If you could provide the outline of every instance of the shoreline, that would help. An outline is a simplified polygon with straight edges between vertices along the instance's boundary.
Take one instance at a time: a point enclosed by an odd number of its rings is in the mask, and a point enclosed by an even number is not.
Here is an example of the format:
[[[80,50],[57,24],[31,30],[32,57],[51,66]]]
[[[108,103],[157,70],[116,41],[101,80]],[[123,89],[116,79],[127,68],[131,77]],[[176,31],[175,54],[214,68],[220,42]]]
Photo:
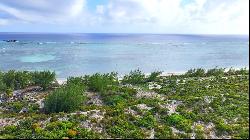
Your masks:
[[[181,75],[185,74],[188,70],[187,71],[183,71],[169,72],[163,71],[161,75],[159,76],[166,76],[177,75]],[[67,78],[56,78],[57,82],[61,85],[67,82]],[[248,70],[249,70],[249,66],[245,67],[232,67],[232,69],[237,70],[241,70],[239,69],[246,68]],[[118,75],[118,80],[121,80],[125,75],[126,74],[122,74]],[[147,76],[148,76],[152,73],[143,73]],[[230,68],[225,68],[226,73],[229,69],[230,71]],[[207,70],[209,69],[204,69]]]

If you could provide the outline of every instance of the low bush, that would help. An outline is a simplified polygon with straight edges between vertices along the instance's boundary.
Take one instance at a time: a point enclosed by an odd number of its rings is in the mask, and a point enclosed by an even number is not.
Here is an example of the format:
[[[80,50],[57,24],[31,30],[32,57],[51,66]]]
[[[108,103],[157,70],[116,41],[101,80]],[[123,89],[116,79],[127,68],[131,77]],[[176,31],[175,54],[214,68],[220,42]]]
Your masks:
[[[217,68],[217,67],[213,69],[210,69],[207,71],[206,76],[209,76],[207,77],[212,76],[223,76],[225,72],[225,68]]]
[[[150,129],[154,128],[156,123],[156,119],[153,115],[149,114],[147,114],[141,118],[140,117],[137,121],[137,125],[141,127],[144,127]]]
[[[55,72],[45,71],[37,72],[39,71],[34,72],[22,71],[17,71],[11,70],[7,72],[0,72],[0,94],[1,92],[5,92],[8,90],[14,90],[23,89],[29,86],[34,85],[40,86],[45,90],[49,88],[56,79],[55,76]]]
[[[172,130],[169,126],[165,125],[161,126],[157,126],[155,130],[155,138],[160,139],[176,139],[173,134]]]
[[[200,68],[196,69],[192,69],[188,70],[189,71],[184,74],[188,77],[204,77],[206,73],[206,71],[204,69]]]
[[[191,132],[191,121],[185,118],[181,115],[176,114],[172,114],[172,115],[166,117],[165,122],[166,120],[167,124],[172,125],[181,130],[184,130],[186,132]]]
[[[160,71],[154,71],[156,72],[152,72],[146,79],[146,82],[153,82],[157,80],[157,78],[163,73]]]
[[[78,130],[78,134],[77,134],[76,138],[81,139],[101,139],[102,137],[102,135],[91,130],[86,129],[82,128]]]
[[[0,70],[0,94],[6,91],[7,87],[7,86],[4,81],[3,79],[4,77],[4,72],[3,74]]]
[[[84,77],[85,82],[88,87],[88,88],[90,91],[99,92],[103,92],[107,90],[108,86],[117,85],[119,84],[117,76],[117,73],[112,73],[114,72],[106,74],[101,74],[97,73],[93,75],[89,76],[89,75]]]
[[[145,135],[140,127],[135,126],[132,122],[129,121],[129,117],[124,115],[121,115],[111,118],[105,122],[107,132],[114,138],[134,139],[140,139],[145,138]]]
[[[146,80],[145,76],[146,75],[142,73],[142,70],[141,72],[139,69],[132,71],[127,75],[126,74],[122,80],[123,85],[124,84],[128,84],[137,85],[144,84]]]
[[[82,103],[83,105],[83,102],[86,97],[84,94],[84,90],[83,86],[78,85],[74,84],[67,84],[54,91],[49,95],[48,96],[45,101],[45,111],[46,113],[61,112],[69,112],[74,111],[79,108]]]
[[[44,90],[48,89],[55,80],[56,82],[56,76],[55,72],[45,71],[40,72],[36,71],[37,72],[32,72],[32,79],[35,85],[41,86]]]

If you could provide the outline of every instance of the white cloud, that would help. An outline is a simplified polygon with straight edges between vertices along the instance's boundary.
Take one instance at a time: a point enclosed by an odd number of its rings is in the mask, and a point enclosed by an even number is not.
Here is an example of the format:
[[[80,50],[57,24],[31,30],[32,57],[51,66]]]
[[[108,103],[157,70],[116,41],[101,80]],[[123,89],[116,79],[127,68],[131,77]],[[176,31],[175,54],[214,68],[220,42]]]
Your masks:
[[[71,25],[75,30],[78,26],[80,32],[88,31],[89,32],[142,32],[173,33],[190,33],[233,34],[249,34],[249,0],[191,0],[187,3],[183,4],[183,0],[109,0],[106,4],[100,5],[96,5],[96,9],[94,11],[88,10],[87,4],[87,0],[22,0],[24,1],[16,0],[0,0],[0,25],[5,25],[10,23],[15,24],[19,22],[24,23],[38,23],[40,24],[67,25],[69,30]],[[1,18],[1,12],[10,15],[8,18]],[[93,0],[88,0],[89,4]],[[59,28],[63,30],[63,25]]]
[[[146,28],[145,31],[150,33],[150,29],[157,32],[180,33],[244,33],[248,33],[249,25],[249,0],[194,0],[194,2],[189,3],[185,5],[182,5],[182,0],[112,0],[106,5],[102,6],[106,12],[101,14],[102,22],[106,22],[110,24],[121,24],[129,26],[138,27]]]
[[[67,22],[72,19],[76,17],[84,14],[85,0],[63,0],[65,1],[59,0],[27,0],[23,1],[17,0],[10,0],[12,1],[6,0],[1,0],[0,5],[0,11],[4,12],[10,15],[17,20],[24,21],[24,22],[53,23]]]

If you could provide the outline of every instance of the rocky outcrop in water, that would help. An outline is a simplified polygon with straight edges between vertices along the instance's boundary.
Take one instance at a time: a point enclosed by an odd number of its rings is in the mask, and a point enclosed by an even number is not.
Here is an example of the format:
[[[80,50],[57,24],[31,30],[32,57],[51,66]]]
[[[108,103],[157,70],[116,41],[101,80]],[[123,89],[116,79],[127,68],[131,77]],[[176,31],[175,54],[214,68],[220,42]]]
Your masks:
[[[9,42],[18,42],[18,40],[4,40],[2,41]]]

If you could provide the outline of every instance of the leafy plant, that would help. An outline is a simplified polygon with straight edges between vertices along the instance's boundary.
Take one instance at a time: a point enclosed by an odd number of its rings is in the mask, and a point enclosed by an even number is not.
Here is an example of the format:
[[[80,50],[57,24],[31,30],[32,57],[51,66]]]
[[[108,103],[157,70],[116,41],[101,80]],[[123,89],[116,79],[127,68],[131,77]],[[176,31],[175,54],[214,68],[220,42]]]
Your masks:
[[[84,88],[81,86],[73,84],[67,84],[69,85],[65,85],[58,89],[57,89],[48,96],[45,101],[45,110],[47,113],[60,112],[69,112],[74,111],[79,108],[79,107],[83,102],[86,97],[84,94]]]
[[[157,78],[163,73],[160,71],[154,71],[156,72],[152,72],[149,76],[149,77],[146,78],[147,83],[148,82],[152,82],[157,80]]]
[[[143,117],[138,119],[137,124],[142,127],[147,127],[145,128],[151,129],[155,127],[156,121],[155,117],[152,115],[148,114],[144,116]]]
[[[0,71],[0,94],[6,91],[7,90],[7,86],[4,81],[3,79],[4,75],[5,74]]]
[[[97,73],[91,76],[85,76],[84,78],[86,81],[87,87],[88,85],[89,90],[97,92],[103,92],[107,90],[108,86],[117,85],[118,85],[118,82],[117,73],[112,73],[114,72],[106,74],[101,74]]]
[[[167,125],[163,125],[161,126],[157,126],[155,130],[156,132],[155,133],[155,137],[159,139],[176,139],[173,135],[172,129],[168,126]]]
[[[204,77],[206,73],[204,69],[200,68],[196,69],[192,69],[188,70],[189,71],[184,74],[188,77]]]
[[[14,90],[15,88],[16,83],[15,76],[15,71],[13,70],[12,70],[8,71],[8,72],[4,74],[3,80],[7,87]]]
[[[144,84],[146,79],[145,78],[145,74],[141,73],[143,72],[141,71],[139,69],[132,71],[127,75],[126,74],[122,80],[122,83],[125,84],[130,84],[135,85]]]
[[[169,116],[164,120],[168,123],[167,124],[175,126],[179,129],[183,130],[187,132],[190,132],[191,130],[191,124],[190,120],[188,120],[181,115],[175,114]]]
[[[33,72],[32,75],[32,79],[35,85],[37,85],[41,86],[44,90],[48,89],[51,85],[55,80],[56,80],[55,75],[56,77],[55,72],[45,71],[40,72],[36,71],[37,72]]]
[[[213,69],[209,69],[206,74],[206,76],[223,76],[225,71],[225,68],[217,68],[217,67]]]

